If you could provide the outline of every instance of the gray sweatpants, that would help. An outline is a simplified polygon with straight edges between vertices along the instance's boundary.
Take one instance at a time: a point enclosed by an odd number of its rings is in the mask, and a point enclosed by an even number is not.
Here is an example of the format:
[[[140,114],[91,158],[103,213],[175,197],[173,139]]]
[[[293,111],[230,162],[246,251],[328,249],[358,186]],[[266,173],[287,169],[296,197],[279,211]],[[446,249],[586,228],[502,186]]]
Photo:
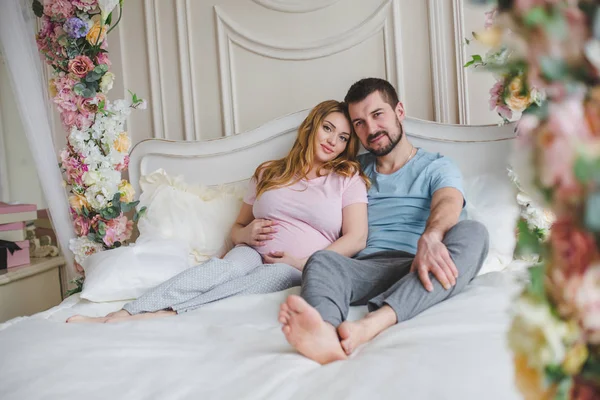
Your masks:
[[[429,293],[423,286],[416,272],[409,273],[415,255],[401,251],[387,251],[375,253],[354,259],[343,256],[331,251],[318,251],[310,257],[303,271],[301,296],[320,313],[324,320],[337,327],[347,318],[350,305],[367,305],[370,312],[374,311],[387,304],[396,312],[398,322],[410,319],[432,306],[462,291],[475,276],[480,269],[488,253],[488,233],[485,227],[476,221],[467,220],[460,222],[448,231],[443,240],[460,274],[455,285],[447,291],[431,273],[430,276],[434,290]]]
[[[186,270],[145,293],[137,299],[126,304],[123,308],[132,315],[147,312],[153,312],[163,310],[171,310],[181,313],[196,309],[203,305],[235,295],[269,293],[300,285],[302,272],[286,264],[263,264],[260,254],[249,246],[237,246],[226,254],[223,259],[213,258],[203,263]]]

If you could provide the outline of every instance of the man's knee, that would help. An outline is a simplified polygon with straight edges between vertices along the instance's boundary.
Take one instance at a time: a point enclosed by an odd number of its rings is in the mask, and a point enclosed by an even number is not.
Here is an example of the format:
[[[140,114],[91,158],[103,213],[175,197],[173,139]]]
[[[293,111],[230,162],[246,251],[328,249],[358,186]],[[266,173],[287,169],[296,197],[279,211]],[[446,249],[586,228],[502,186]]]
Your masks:
[[[340,260],[344,257],[338,253],[328,250],[319,250],[311,255],[308,259],[303,270],[303,278],[308,274],[317,274],[330,273],[340,269],[336,267],[340,264]]]
[[[448,231],[447,235],[453,235],[452,240],[464,242],[468,244],[480,244],[483,248],[487,249],[489,241],[489,234],[487,228],[480,222],[473,220],[464,220],[458,222],[455,226]]]

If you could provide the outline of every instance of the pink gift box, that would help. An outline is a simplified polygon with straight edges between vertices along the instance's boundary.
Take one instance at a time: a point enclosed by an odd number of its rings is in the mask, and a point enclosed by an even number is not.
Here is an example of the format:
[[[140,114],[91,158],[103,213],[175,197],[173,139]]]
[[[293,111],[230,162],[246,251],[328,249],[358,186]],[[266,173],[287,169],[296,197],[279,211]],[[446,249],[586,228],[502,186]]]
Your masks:
[[[5,231],[17,230],[21,230],[25,229],[25,223],[23,222],[14,222],[16,223],[0,224],[0,232]]]
[[[30,263],[30,256],[29,251],[30,243],[28,240],[18,241],[14,243],[19,246],[22,250],[17,250],[12,254],[9,252],[7,252],[7,267],[10,268],[28,264]]]
[[[0,214],[5,214],[25,212],[37,211],[37,206],[34,204],[10,204],[2,202],[0,202]]]

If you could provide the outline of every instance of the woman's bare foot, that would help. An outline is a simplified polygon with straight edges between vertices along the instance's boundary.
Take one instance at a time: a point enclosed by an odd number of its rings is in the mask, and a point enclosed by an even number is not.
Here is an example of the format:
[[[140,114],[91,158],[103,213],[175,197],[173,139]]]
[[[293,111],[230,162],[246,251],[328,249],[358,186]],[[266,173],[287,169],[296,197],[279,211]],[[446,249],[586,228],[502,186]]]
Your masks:
[[[137,320],[148,319],[167,316],[176,315],[176,311],[160,311],[152,313],[144,313],[133,315],[129,314],[126,310],[120,310],[116,312],[110,313],[103,317],[90,317],[78,315],[73,316],[66,320],[67,323],[78,323],[82,322],[87,323],[110,323],[121,322],[127,320]]]
[[[132,315],[124,316],[114,316],[107,319],[106,323],[116,323],[128,320],[140,320],[151,319],[175,315],[178,314],[174,311],[169,311],[163,310],[165,311],[160,311],[149,313],[144,313]]]
[[[281,307],[279,319],[284,321],[282,329],[288,342],[299,352],[308,358],[317,362],[323,365],[339,360],[343,360],[347,358],[340,344],[338,336],[335,327],[323,320],[317,310],[310,306],[305,300],[298,296],[290,295]]]
[[[338,328],[338,333],[341,339],[341,345],[346,354],[349,355],[361,345],[371,340],[380,333],[397,322],[397,317],[395,312],[389,305],[385,305],[378,310],[369,314],[361,320],[352,322],[346,321],[341,324]]]
[[[120,318],[130,316],[132,315],[124,309],[114,312],[110,313],[103,317],[90,317],[79,315],[75,315],[71,317],[66,320],[67,323],[78,323],[82,322],[91,323],[105,323],[108,319],[113,318]]]

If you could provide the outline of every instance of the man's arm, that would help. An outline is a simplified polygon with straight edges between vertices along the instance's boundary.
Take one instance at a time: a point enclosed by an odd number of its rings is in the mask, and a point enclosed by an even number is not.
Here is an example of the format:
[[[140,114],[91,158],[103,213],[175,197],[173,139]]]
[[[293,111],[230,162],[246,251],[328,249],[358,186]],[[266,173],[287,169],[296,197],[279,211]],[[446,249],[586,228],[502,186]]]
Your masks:
[[[417,271],[420,279],[427,291],[433,291],[433,286],[429,277],[429,271],[438,279],[446,290],[455,285],[458,271],[452,260],[446,247],[442,242],[446,232],[457,223],[464,203],[463,195],[457,188],[446,187],[435,191],[432,197],[430,217],[427,222],[425,231],[419,240],[417,246],[417,252],[410,271]]]

